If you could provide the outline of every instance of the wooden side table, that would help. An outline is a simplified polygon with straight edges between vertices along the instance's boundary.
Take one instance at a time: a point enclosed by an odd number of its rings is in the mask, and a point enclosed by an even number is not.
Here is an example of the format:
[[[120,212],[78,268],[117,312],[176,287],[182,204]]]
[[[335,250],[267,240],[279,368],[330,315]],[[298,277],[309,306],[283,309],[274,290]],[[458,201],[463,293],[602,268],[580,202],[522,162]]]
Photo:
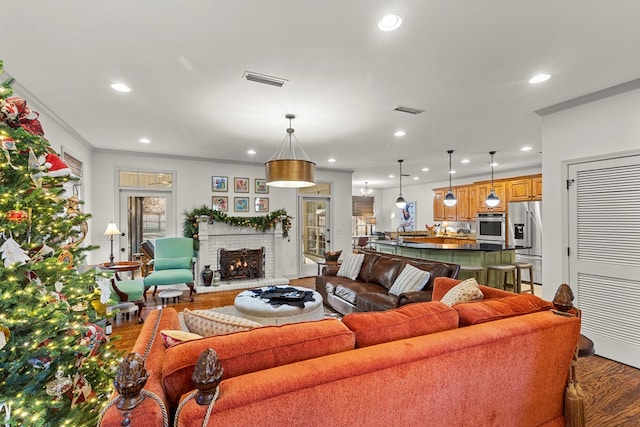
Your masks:
[[[105,271],[113,271],[117,280],[122,280],[119,275],[119,273],[126,272],[130,272],[131,278],[132,279],[134,278],[134,274],[136,270],[140,269],[142,263],[135,261],[123,261],[119,262],[115,262],[113,266],[108,263],[97,264],[98,269]]]

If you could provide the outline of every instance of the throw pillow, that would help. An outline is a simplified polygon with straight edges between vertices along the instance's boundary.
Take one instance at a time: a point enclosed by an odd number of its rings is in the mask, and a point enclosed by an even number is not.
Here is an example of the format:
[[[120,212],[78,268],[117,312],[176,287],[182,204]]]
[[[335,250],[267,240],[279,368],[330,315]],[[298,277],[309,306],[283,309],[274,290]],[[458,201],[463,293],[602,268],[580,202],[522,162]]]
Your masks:
[[[196,310],[192,311],[186,308],[183,312],[184,321],[189,331],[206,337],[221,334],[225,334],[233,332],[249,330],[254,328],[263,326],[260,323],[227,314],[206,310]]]
[[[348,254],[342,263],[337,273],[337,276],[346,277],[352,280],[356,280],[361,268],[362,264],[364,260],[364,254],[352,254]]]
[[[180,330],[161,330],[160,333],[162,339],[166,347],[170,347],[176,344],[187,341],[195,339],[204,338],[200,335]]]
[[[408,292],[419,291],[425,286],[428,281],[430,276],[430,272],[419,269],[409,264],[407,264],[398,276],[389,290],[389,293],[398,296],[403,293]]]
[[[479,300],[483,299],[483,294],[479,288],[478,284],[474,278],[470,278],[460,283],[452,288],[445,294],[441,300],[441,302],[447,305],[452,306],[456,304]]]

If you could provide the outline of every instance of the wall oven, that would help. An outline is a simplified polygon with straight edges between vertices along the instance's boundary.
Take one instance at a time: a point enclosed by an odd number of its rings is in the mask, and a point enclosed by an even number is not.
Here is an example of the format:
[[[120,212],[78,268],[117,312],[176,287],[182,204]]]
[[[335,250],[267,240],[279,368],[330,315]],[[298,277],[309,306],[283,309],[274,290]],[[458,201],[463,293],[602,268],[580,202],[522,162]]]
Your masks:
[[[505,213],[496,213],[492,212],[490,213],[477,213],[476,222],[477,243],[484,243],[505,244],[506,238]]]

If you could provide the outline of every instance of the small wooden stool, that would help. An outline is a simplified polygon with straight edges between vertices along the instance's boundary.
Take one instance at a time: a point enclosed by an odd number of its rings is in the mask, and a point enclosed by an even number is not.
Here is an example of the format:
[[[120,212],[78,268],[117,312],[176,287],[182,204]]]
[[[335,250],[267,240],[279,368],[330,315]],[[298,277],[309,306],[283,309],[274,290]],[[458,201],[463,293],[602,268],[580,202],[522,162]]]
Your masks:
[[[466,272],[473,273],[474,278],[476,279],[479,284],[483,284],[485,283],[484,274],[484,267],[480,266],[472,265],[460,265],[460,272]]]
[[[491,272],[495,272],[502,276],[502,288],[506,290],[506,286],[510,286],[514,288],[514,291],[516,291],[517,282],[516,281],[516,266],[509,264],[499,264],[495,265],[491,265],[487,266],[487,284],[490,284]],[[511,275],[512,283],[508,283],[508,275]]]
[[[529,292],[534,295],[533,267],[532,263],[526,262],[515,262],[514,264],[516,268],[516,293]],[[530,290],[522,291],[522,286],[523,282],[522,277],[522,270],[528,270],[529,276],[529,280],[523,283],[530,286]]]

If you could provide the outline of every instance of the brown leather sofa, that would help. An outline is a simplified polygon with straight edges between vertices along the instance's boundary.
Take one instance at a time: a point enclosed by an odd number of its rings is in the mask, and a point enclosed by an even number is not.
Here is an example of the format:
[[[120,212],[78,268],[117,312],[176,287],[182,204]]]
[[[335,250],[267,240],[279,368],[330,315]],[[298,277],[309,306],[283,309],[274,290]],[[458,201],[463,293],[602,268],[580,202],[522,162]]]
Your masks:
[[[365,256],[360,272],[356,280],[337,276],[339,266],[328,266],[323,269],[322,275],[316,277],[315,283],[317,292],[321,294],[326,305],[343,314],[372,311],[384,311],[392,308],[396,308],[409,303],[431,301],[434,278],[439,277],[457,278],[459,271],[460,265],[435,261],[367,251],[361,251]],[[405,293],[397,296],[388,292],[398,275],[407,263],[431,273],[429,280],[421,291]]]

